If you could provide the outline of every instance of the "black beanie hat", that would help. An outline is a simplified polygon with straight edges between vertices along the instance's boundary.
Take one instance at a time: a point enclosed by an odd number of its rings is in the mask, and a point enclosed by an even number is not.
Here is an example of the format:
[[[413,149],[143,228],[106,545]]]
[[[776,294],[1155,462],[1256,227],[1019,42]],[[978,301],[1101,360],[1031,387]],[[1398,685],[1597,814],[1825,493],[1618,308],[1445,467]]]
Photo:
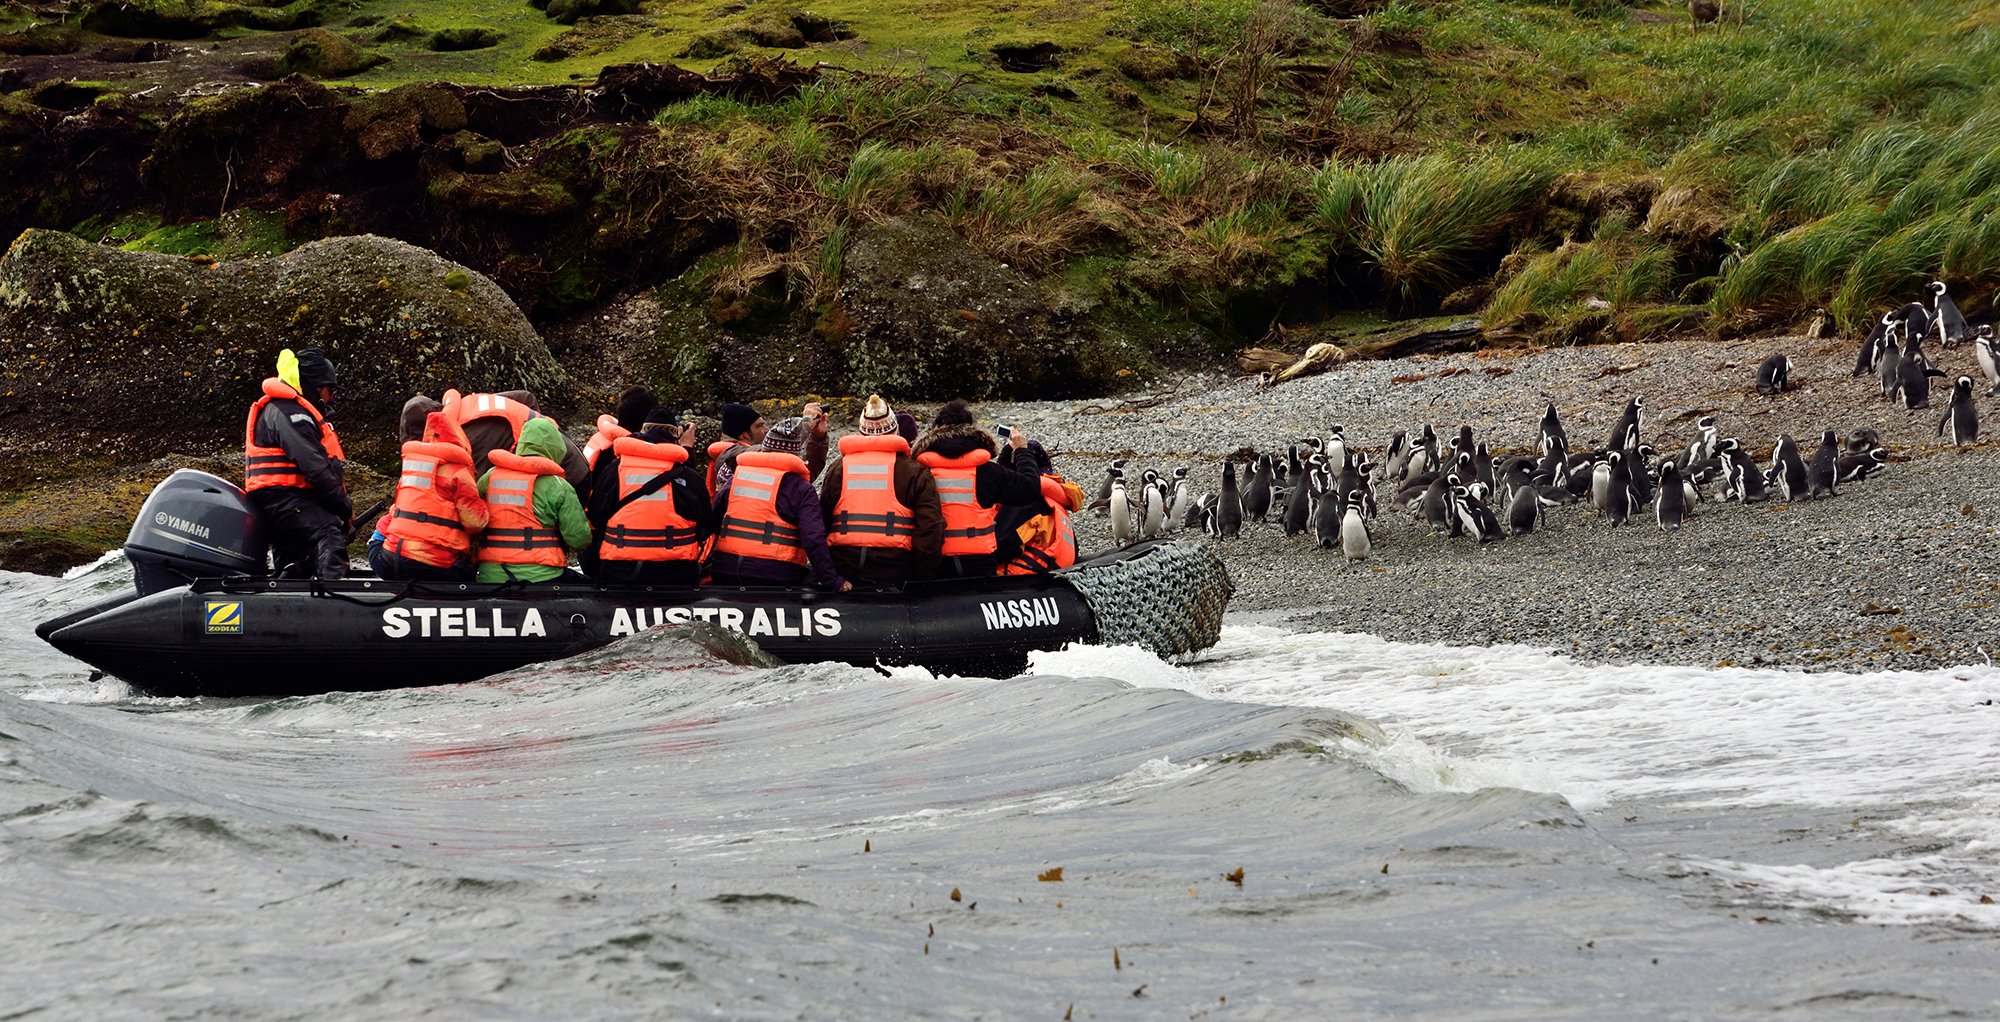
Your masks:
[[[298,361],[300,383],[309,396],[320,387],[337,387],[337,379],[334,366],[322,350],[315,348],[306,348],[295,353]]]
[[[660,406],[657,397],[653,391],[643,386],[632,386],[619,393],[614,410],[614,414],[620,426],[635,433],[649,420],[648,415]]]
[[[735,438],[748,431],[760,416],[752,407],[738,403],[729,403],[722,406],[720,413],[721,430],[725,436]]]

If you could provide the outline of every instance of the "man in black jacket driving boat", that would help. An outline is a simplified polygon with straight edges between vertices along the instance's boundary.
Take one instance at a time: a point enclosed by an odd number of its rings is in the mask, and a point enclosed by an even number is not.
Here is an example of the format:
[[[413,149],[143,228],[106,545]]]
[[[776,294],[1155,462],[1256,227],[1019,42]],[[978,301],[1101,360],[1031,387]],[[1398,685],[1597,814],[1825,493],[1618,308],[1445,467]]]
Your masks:
[[[319,349],[306,349],[294,355],[288,348],[279,355],[277,375],[263,381],[261,396],[250,406],[245,431],[245,489],[268,523],[278,566],[285,577],[343,578],[347,570],[346,547],[353,506],[344,486],[344,453],[328,417],[337,381],[333,365]]]

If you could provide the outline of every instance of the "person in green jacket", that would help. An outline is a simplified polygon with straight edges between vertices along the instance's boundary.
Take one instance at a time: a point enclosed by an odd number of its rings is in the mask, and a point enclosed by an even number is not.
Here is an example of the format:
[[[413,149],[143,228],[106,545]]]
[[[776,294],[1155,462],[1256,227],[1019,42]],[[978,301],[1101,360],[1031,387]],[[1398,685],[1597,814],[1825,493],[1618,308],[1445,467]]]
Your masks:
[[[584,549],[591,540],[591,528],[575,490],[567,481],[559,466],[566,450],[564,440],[554,423],[544,417],[526,421],[513,453],[523,458],[547,462],[555,470],[533,476],[531,505],[537,524],[557,531],[566,550]],[[542,582],[559,580],[588,581],[583,576],[563,566],[526,563],[503,563],[481,559],[477,568],[476,581],[497,583],[511,581]],[[490,469],[478,479],[479,494],[490,501],[489,491],[494,470]],[[496,509],[494,524],[499,525],[501,517]]]

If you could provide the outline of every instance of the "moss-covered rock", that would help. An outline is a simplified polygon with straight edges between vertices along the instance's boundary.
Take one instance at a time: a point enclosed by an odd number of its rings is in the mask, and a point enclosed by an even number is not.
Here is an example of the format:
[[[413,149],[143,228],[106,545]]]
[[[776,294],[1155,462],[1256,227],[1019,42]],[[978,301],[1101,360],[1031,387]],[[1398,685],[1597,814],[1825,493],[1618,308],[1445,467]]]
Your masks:
[[[429,49],[440,52],[457,52],[489,48],[497,45],[504,38],[500,32],[482,27],[450,27],[432,33],[427,43]]]
[[[79,22],[85,30],[114,36],[173,39],[197,39],[224,28],[235,27],[279,31],[321,25],[328,0],[293,0],[287,3],[273,1],[236,3],[213,0],[92,0],[84,6]]]
[[[846,363],[848,387],[855,393],[879,392],[914,398],[1054,397],[1106,392],[1148,375],[1156,369],[1151,352],[1107,303],[1078,295],[1055,282],[1039,281],[979,251],[934,216],[898,218],[861,229],[847,249],[837,309],[822,320],[822,332],[838,337]]]
[[[597,15],[631,14],[639,9],[639,0],[530,0],[531,6],[544,11],[551,19],[561,24],[573,24],[580,18]]]
[[[0,33],[0,54],[23,55],[57,55],[75,53],[82,46],[82,34],[72,26],[61,24],[35,24],[19,31]]]
[[[241,415],[280,348],[321,347],[335,361],[343,384],[337,416],[348,451],[360,459],[393,453],[395,413],[414,391],[529,389],[557,410],[574,400],[573,384],[518,308],[490,279],[412,245],[373,236],[339,237],[309,244],[277,258],[227,262],[126,251],[88,243],[66,233],[34,230],[23,233],[0,260],[0,395],[0,414],[11,424],[0,442],[0,464],[28,456],[34,440],[88,422],[94,449],[123,458],[226,447],[240,437]],[[105,415],[106,395],[117,395],[118,415]],[[466,275],[463,287],[448,284],[453,273]]]
[[[388,58],[367,51],[345,37],[323,28],[312,28],[298,33],[276,63],[276,70],[281,74],[302,74],[321,79],[346,77],[385,63]]]

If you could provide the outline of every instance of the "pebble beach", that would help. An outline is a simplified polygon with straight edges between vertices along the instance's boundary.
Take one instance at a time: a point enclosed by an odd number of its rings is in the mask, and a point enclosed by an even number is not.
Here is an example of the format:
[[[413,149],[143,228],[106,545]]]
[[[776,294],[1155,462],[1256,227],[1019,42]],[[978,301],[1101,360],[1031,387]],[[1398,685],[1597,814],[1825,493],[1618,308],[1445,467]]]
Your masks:
[[[1688,444],[1702,415],[1716,414],[1722,436],[1736,436],[1762,464],[1781,432],[1794,436],[1809,455],[1822,429],[1874,428],[1897,458],[1882,473],[1818,501],[1721,504],[1711,486],[1683,529],[1664,534],[1647,510],[1614,529],[1586,503],[1550,509],[1545,530],[1484,545],[1438,535],[1380,491],[1372,557],[1352,564],[1304,536],[1286,538],[1276,521],[1248,522],[1236,540],[1216,540],[1185,529],[1178,536],[1216,545],[1239,587],[1230,612],[1239,621],[1456,645],[1520,644],[1599,663],[1767,666],[1854,671],[1987,664],[2000,645],[1994,606],[2000,595],[2000,448],[1989,441],[1956,449],[1936,435],[1953,376],[1968,374],[1985,390],[1969,346],[1930,353],[1948,378],[1936,381],[1930,410],[1881,401],[1874,379],[1851,377],[1856,340],[1793,337],[1482,352],[1347,363],[1327,373],[1269,387],[1220,375],[1186,377],[1124,400],[985,404],[980,417],[1017,426],[1048,445],[1062,470],[1094,494],[1110,458],[1130,458],[1128,469],[1191,467],[1197,493],[1218,490],[1223,458],[1247,461],[1251,450],[1282,456],[1288,441],[1342,424],[1349,443],[1380,456],[1395,429],[1417,433],[1427,421],[1447,440],[1464,423],[1499,453],[1529,450],[1544,403],[1555,401],[1576,451],[1600,445],[1629,397],[1643,394],[1647,413],[1641,439],[1667,454]],[[1778,352],[1794,358],[1793,389],[1772,397],[1754,391],[1756,365]],[[1086,552],[1110,544],[1105,517],[1080,515],[1079,539]]]

